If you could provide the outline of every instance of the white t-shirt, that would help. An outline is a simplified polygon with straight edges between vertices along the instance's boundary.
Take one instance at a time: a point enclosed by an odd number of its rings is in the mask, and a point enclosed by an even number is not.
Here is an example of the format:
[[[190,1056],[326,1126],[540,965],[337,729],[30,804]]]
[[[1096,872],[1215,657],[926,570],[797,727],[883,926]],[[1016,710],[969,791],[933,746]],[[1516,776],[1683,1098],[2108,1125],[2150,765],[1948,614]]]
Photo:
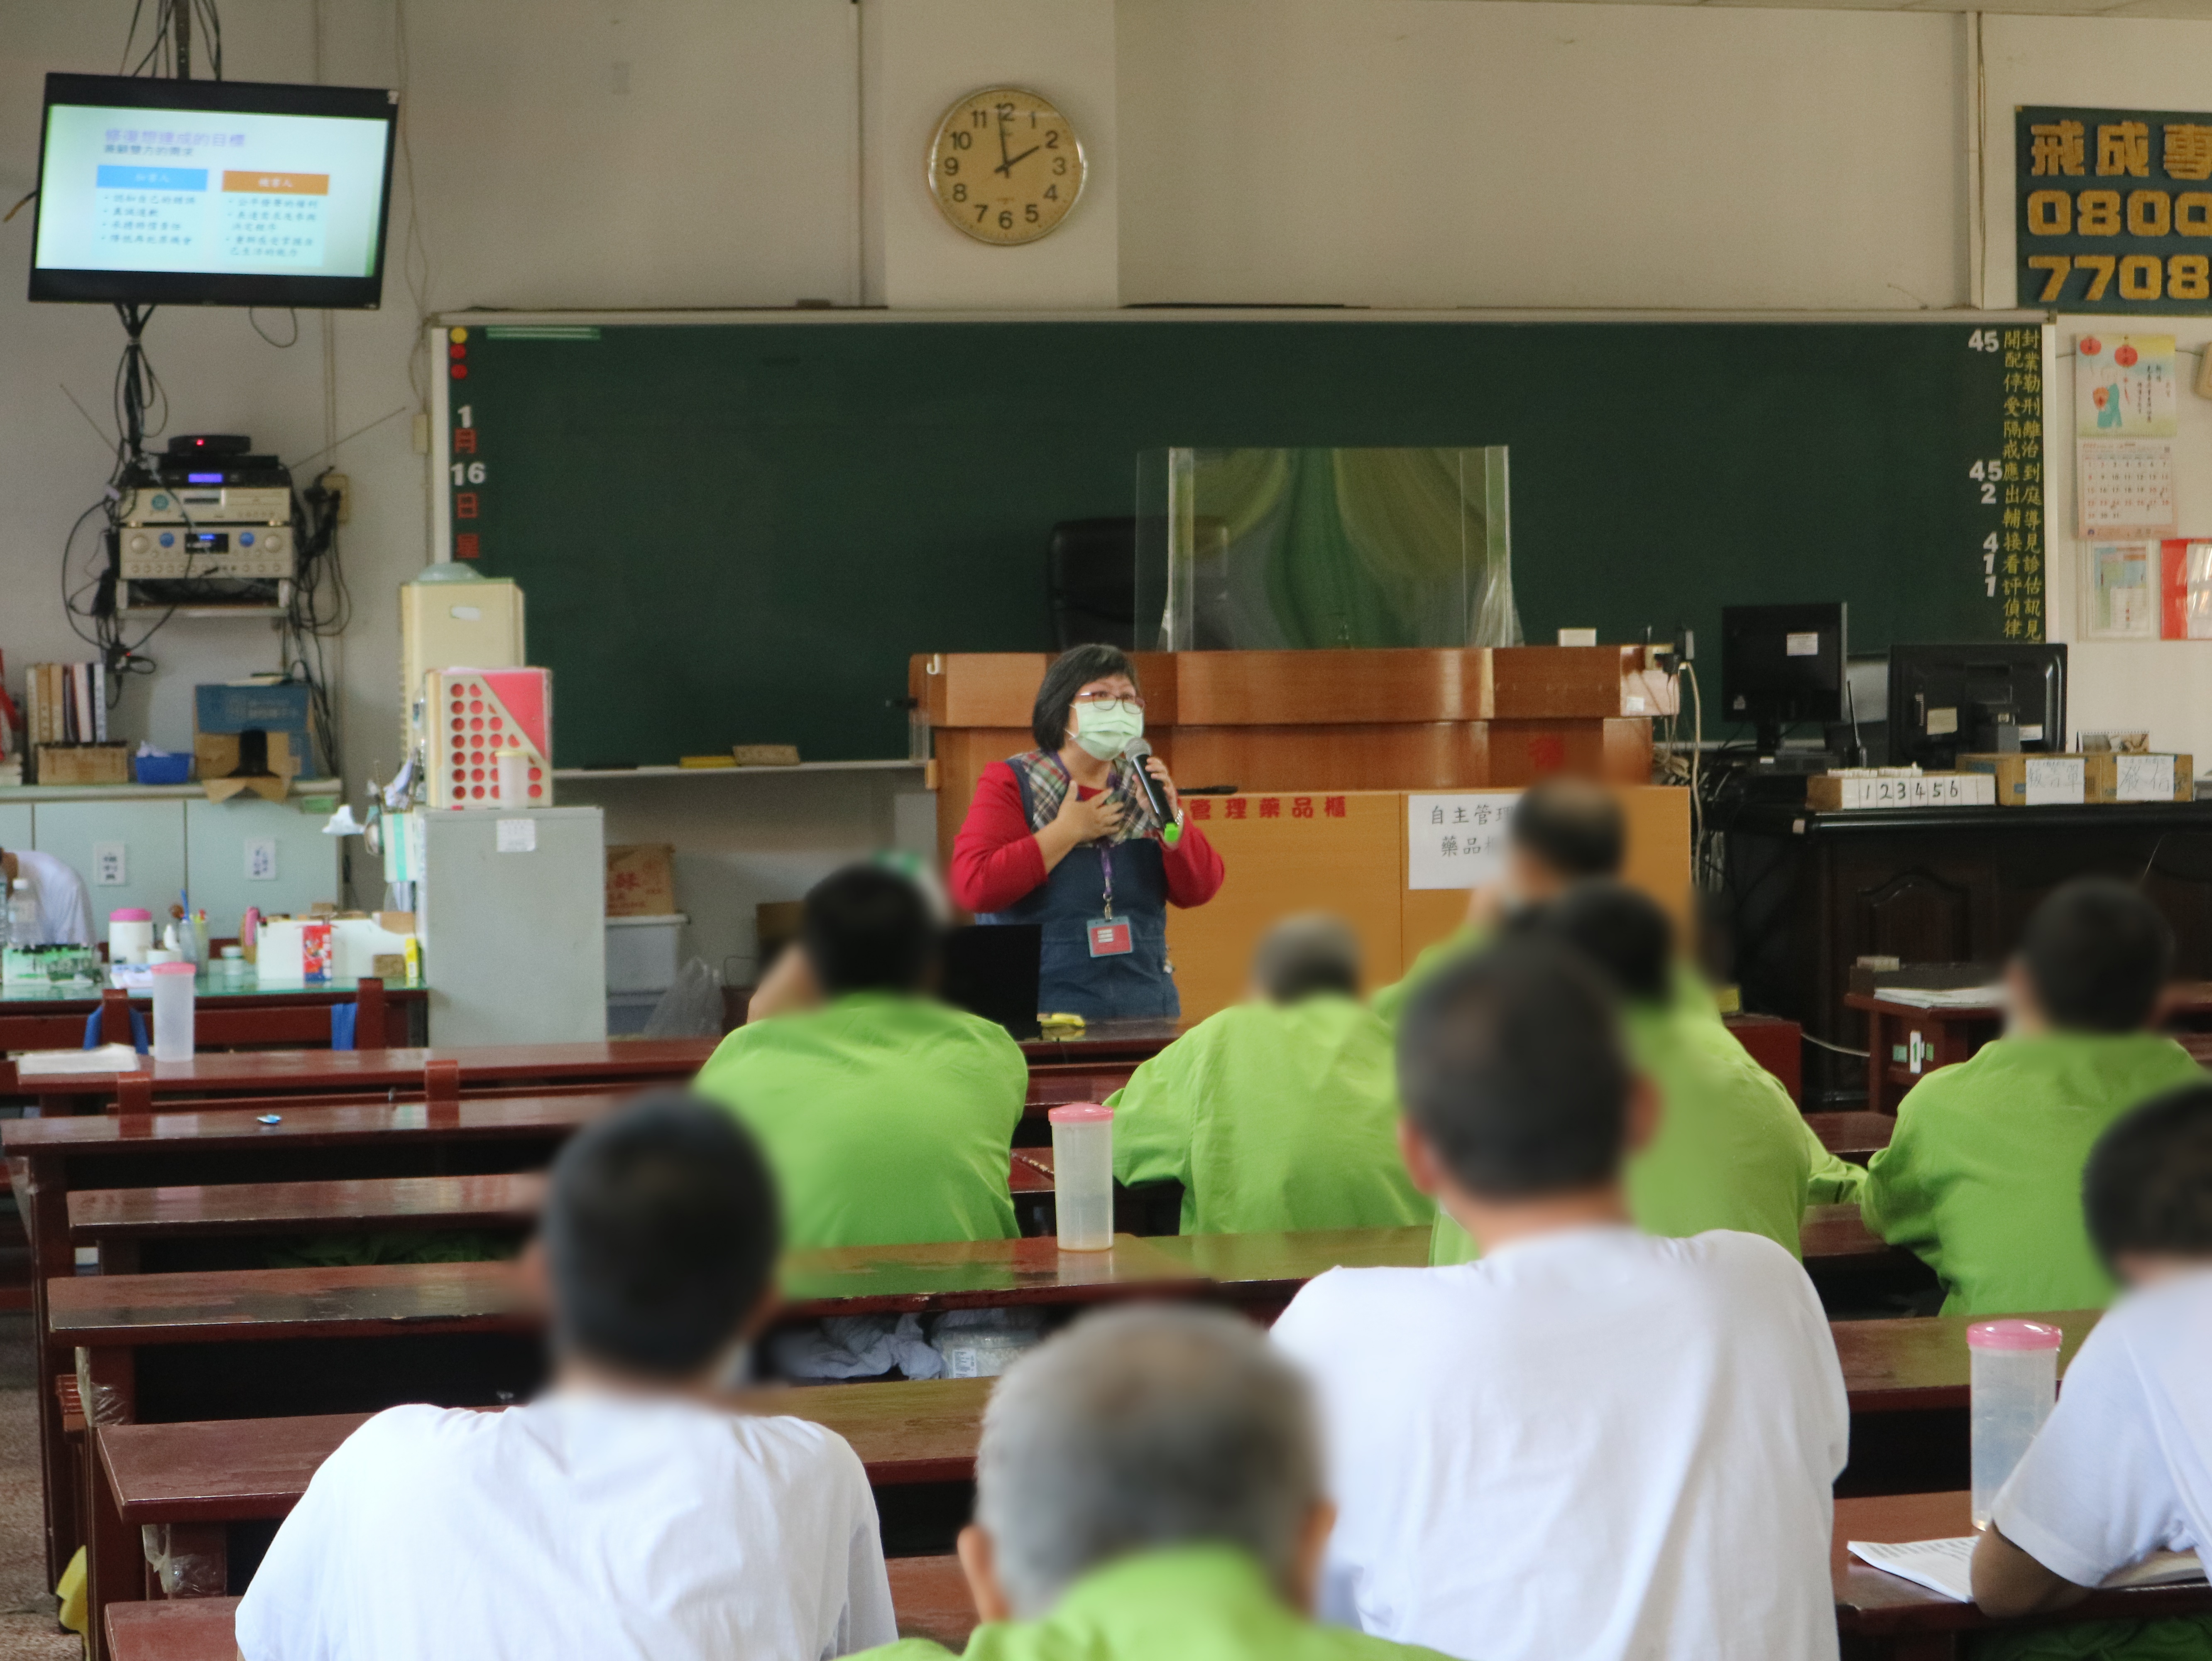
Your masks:
[[[20,878],[29,880],[38,904],[41,932],[38,944],[88,946],[95,944],[87,887],[74,869],[53,855],[28,849],[10,849],[18,862]]]
[[[1840,1368],[1823,1311],[1799,1263],[1767,1238],[1719,1230],[1685,1239],[1650,1238],[1626,1226],[1593,1226],[1519,1240],[1461,1268],[1336,1269],[1307,1285],[1273,1329],[1275,1340],[1317,1380],[1339,1518],[1324,1577],[1323,1614],[1380,1636],[1481,1661],[1815,1660],[1838,1654],[1829,1562],[1832,1482],[1846,1460],[1850,1415]]]
[[[627,1661],[817,1661],[891,1641],[896,1634],[872,1499],[858,1456],[834,1433],[793,1417],[744,1417],[678,1399],[558,1393],[502,1414],[404,1406],[374,1416],[330,1457],[281,1529],[236,1612],[235,1639],[245,1661],[538,1661],[556,1656]]]
[[[2160,1549],[2202,1550],[2212,1541],[2212,1268],[2180,1275],[2125,1297],[2102,1317],[2068,1368],[2057,1405],[1991,1507],[1997,1530],[2052,1572],[2077,1585],[2094,1586],[2110,1573]]]

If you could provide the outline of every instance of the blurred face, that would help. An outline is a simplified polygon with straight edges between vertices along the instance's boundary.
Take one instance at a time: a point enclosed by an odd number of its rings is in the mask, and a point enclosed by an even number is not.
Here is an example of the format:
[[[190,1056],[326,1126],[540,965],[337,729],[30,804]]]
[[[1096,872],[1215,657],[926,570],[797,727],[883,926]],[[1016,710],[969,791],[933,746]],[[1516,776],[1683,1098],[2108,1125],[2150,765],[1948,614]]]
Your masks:
[[[1117,674],[1092,679],[1079,689],[1071,703],[1066,728],[1069,740],[1098,760],[1109,760],[1121,754],[1128,743],[1143,734],[1145,706],[1134,684],[1127,675]]]

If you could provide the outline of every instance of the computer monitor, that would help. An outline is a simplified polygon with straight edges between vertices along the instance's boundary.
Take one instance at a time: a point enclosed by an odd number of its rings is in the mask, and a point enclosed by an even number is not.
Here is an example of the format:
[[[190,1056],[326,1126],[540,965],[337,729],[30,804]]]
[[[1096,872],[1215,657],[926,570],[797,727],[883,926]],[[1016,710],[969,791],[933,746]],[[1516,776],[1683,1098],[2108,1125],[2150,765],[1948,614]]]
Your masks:
[[[970,925],[951,928],[945,940],[941,991],[945,1001],[1004,1027],[1017,1039],[1038,1037],[1042,1028],[1038,1020],[1042,927],[1035,924]]]
[[[52,301],[372,308],[380,302],[398,94],[386,89],[55,74],[47,75],[29,299]]]
[[[1755,725],[1759,754],[1772,756],[1779,747],[1784,728],[1796,722],[1833,723],[1845,719],[1846,605],[1842,602],[1723,607],[1722,612],[1722,690],[1724,717]]]
[[[1960,753],[2060,751],[2065,748],[2067,647],[2058,643],[2032,644],[1931,644],[1893,646],[1890,658],[1887,703],[1891,762],[1949,770]]]

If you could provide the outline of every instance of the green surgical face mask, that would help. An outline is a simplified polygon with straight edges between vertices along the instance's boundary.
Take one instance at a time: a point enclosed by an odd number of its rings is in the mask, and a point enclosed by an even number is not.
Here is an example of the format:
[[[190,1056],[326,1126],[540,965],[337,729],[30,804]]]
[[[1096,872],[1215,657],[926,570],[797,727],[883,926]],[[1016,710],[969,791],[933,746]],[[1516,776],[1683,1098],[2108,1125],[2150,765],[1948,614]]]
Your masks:
[[[1084,751],[1099,760],[1110,760],[1122,753],[1127,745],[1144,733],[1143,714],[1118,703],[1109,708],[1083,703],[1074,704],[1074,740]]]

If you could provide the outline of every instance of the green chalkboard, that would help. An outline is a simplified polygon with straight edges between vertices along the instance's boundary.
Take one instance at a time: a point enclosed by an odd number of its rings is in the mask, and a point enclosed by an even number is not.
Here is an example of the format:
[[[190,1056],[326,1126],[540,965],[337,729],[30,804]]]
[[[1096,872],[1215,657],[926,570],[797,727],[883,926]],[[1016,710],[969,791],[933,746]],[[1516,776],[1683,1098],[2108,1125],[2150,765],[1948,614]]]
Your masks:
[[[1549,641],[1559,626],[1595,626],[1607,642],[1694,629],[1717,648],[1723,603],[1844,599],[1856,651],[1905,642],[2041,636],[2040,331],[2018,323],[1529,323],[1164,318],[1137,313],[1096,321],[919,321],[869,316],[560,327],[471,320],[447,366],[452,481],[445,503],[455,549],[525,587],[532,660],[555,670],[556,758],[562,766],[661,762],[741,742],[795,742],[809,760],[903,754],[906,658],[918,650],[1043,650],[1050,645],[1045,551],[1056,521],[1135,512],[1138,453],[1166,445],[1510,446],[1514,584],[1528,640]]]

